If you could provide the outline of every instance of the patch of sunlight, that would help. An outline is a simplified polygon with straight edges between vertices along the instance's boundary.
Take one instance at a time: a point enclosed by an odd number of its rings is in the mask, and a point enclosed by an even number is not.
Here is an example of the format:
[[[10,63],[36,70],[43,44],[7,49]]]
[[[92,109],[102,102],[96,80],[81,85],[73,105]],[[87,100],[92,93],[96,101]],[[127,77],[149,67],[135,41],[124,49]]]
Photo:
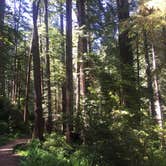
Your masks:
[[[0,152],[10,151],[14,150],[11,148],[2,148],[4,149],[0,149]]]
[[[145,6],[149,7],[147,8],[152,8],[156,10],[159,10],[164,13],[166,12],[166,0],[152,0],[148,1],[146,4],[145,2]]]
[[[28,156],[28,152],[29,151],[21,150],[17,152],[17,155],[24,157]]]

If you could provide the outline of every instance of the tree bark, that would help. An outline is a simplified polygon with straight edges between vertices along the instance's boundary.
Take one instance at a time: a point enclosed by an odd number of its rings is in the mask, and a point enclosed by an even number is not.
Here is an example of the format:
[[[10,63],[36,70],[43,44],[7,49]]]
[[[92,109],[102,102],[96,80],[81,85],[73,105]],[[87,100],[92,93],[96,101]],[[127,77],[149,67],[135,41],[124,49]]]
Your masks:
[[[136,77],[135,75],[133,57],[131,45],[129,37],[128,30],[124,30],[126,31],[120,32],[119,39],[119,50],[120,68],[122,82],[121,87],[122,91],[121,98],[122,102],[121,102],[128,110],[133,111],[137,110],[139,106],[138,105],[137,101],[139,100],[136,88]],[[127,0],[126,1],[122,0],[117,0],[118,10],[118,14],[119,22],[126,21],[129,17],[129,4]]]
[[[155,118],[158,125],[162,128],[163,125],[162,122],[163,124],[162,119],[162,114],[160,102],[160,96],[159,89],[158,78],[156,70],[157,70],[156,59],[155,49],[153,43],[152,45],[152,62],[153,72],[153,76],[154,92],[154,100],[155,114]]]
[[[78,77],[79,82],[78,80],[78,86],[80,86],[80,88],[78,88],[80,91],[80,97],[82,99],[78,101],[81,101],[82,109],[84,110],[85,91],[85,80],[84,63],[84,54],[87,53],[87,38],[83,36],[79,35],[78,48],[78,74],[79,72]],[[86,17],[85,12],[85,0],[77,0],[76,5],[77,3],[77,11],[78,15],[77,13],[79,27],[84,29],[82,30],[85,31],[85,27],[83,28],[86,24],[85,15]]]
[[[149,55],[149,50],[148,46],[147,33],[144,29],[143,31],[144,39],[144,44],[145,60],[147,66],[146,69],[147,80],[148,88],[148,95],[150,103],[149,102],[150,109],[150,113],[154,118],[155,114],[155,110],[154,101],[153,95],[154,97],[153,87],[153,83],[151,75],[152,77],[151,68],[151,67]]]
[[[84,130],[86,126],[87,122],[87,116],[85,108],[86,86],[85,88],[86,83],[85,76],[85,62],[84,57],[87,52],[87,47],[88,43],[87,38],[86,38],[84,33],[85,33],[86,23],[86,19],[85,4],[86,0],[78,0],[76,1],[77,11],[77,17],[80,30],[84,32],[81,35],[79,35],[78,42],[78,48],[77,67],[77,89],[76,100],[77,118],[77,122],[78,122],[76,130],[80,132],[80,130],[82,130],[81,133],[82,132],[84,143],[85,141],[85,137]],[[80,123],[82,120],[83,124]],[[81,118],[80,120],[80,116],[81,114]]]
[[[26,91],[25,98],[24,113],[24,122],[27,123],[29,112],[28,106],[29,98],[30,83],[30,79],[31,69],[32,53],[32,42],[31,40],[30,46],[28,58],[27,70],[26,74],[27,72],[26,77]]]
[[[34,133],[34,137],[37,138],[42,141],[43,139],[44,119],[43,121],[43,117],[42,103],[41,86],[41,81],[40,64],[40,59],[39,46],[38,29],[37,24],[38,12],[40,0],[34,0],[33,3],[33,33],[32,50],[33,61],[34,75],[34,88],[35,106],[35,122]]]
[[[46,43],[46,51],[45,49],[46,57],[46,68],[47,84],[47,100],[48,116],[47,129],[48,133],[51,133],[52,129],[52,117],[51,102],[51,89],[50,85],[51,87],[50,82],[50,63],[49,48],[49,35],[48,20],[48,0],[44,0],[45,8],[45,20],[44,18],[45,25],[46,39],[45,37]]]
[[[16,0],[14,0],[14,14],[13,18],[14,22],[14,28],[15,32],[14,37],[15,44],[14,48],[14,52],[13,67],[13,81],[12,92],[13,90],[12,95],[13,95],[12,98],[13,102],[19,104],[18,101],[19,103],[19,81],[20,83],[19,76],[19,71],[20,73],[19,68],[20,64],[18,54],[18,33],[20,21],[21,11],[22,4],[21,0],[19,2],[19,4],[18,11],[16,6],[17,4]],[[18,14],[18,18],[17,16]]]
[[[61,10],[60,13],[61,11],[60,16],[60,21],[61,33],[62,39],[61,44],[61,48],[62,52],[61,50],[62,55],[61,56],[61,60],[64,66],[66,65],[65,58],[65,50],[64,35],[64,15],[63,11],[64,13],[63,7],[63,3],[61,0],[60,5]],[[66,82],[64,79],[64,82],[62,84],[62,105],[63,121],[63,125],[62,123],[63,128],[63,132],[64,134],[66,130],[66,126],[64,121],[66,112]]]
[[[0,62],[1,60],[0,69],[0,95],[5,96],[5,64],[4,64],[5,62],[3,60],[5,55],[4,54],[4,50],[3,52],[4,46],[3,40],[0,40],[0,49],[1,47],[0,52],[1,50],[0,57]],[[4,23],[5,9],[5,0],[0,0],[0,36],[4,37],[3,36]]]
[[[72,61],[72,0],[66,0],[66,119],[66,137],[68,142],[72,141],[71,140],[70,136],[71,136],[72,125],[72,121],[73,105],[73,73],[72,68],[73,70]]]

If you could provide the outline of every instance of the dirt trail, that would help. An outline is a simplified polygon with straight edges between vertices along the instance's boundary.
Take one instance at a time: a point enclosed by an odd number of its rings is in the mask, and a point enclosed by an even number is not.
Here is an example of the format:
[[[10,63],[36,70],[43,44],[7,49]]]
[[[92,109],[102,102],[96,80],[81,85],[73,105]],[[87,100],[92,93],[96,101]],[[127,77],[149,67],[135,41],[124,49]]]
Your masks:
[[[13,149],[16,145],[20,144],[25,143],[29,140],[27,139],[17,139],[17,140],[9,142],[9,143],[5,145],[0,147],[0,166],[19,166],[19,156],[17,154],[13,154]]]

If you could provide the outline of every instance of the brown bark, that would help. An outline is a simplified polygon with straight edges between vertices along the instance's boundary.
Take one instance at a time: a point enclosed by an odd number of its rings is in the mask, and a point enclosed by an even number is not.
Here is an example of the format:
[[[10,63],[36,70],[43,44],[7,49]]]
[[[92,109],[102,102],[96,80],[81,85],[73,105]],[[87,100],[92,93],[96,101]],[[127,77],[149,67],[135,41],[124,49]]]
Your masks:
[[[40,65],[40,61],[39,44],[38,31],[37,24],[38,12],[40,0],[39,1],[35,0],[34,2],[33,0],[33,33],[32,50],[33,61],[34,75],[34,88],[35,106],[35,111],[34,109],[35,115],[35,121],[34,132],[34,136],[35,138],[39,138],[39,140],[43,140],[43,135],[44,123],[43,116],[42,103],[41,86],[41,80]]]
[[[62,123],[63,127],[63,132],[64,134],[66,130],[66,126],[64,120],[66,112],[66,82],[64,79],[64,82],[62,84],[62,105],[63,121],[63,125]],[[64,20],[63,7],[63,3],[61,0],[60,5],[61,11],[60,16],[60,20],[61,34],[63,38],[64,36]],[[61,59],[63,64],[65,65],[66,64],[65,61],[65,46],[64,39],[62,39],[61,45],[62,55]]]
[[[122,104],[128,109],[132,111],[134,111],[139,108],[137,101],[139,100],[136,88],[136,78],[135,74],[133,60],[133,56],[130,41],[129,37],[128,30],[124,30],[126,31],[120,32],[119,39],[119,50],[120,68],[122,82],[121,87],[122,94],[121,95]],[[129,17],[129,5],[128,1],[121,0],[117,0],[118,10],[118,14],[119,22],[126,21]]]
[[[46,51],[45,49],[46,57],[46,68],[47,84],[47,100],[48,116],[48,120],[47,125],[48,123],[47,130],[50,134],[52,130],[52,117],[51,102],[51,89],[50,85],[51,87],[50,82],[50,63],[49,48],[49,36],[48,32],[49,34],[48,21],[48,0],[44,0],[45,10],[45,14],[44,19],[45,25],[46,39],[45,37],[46,43]]]
[[[3,61],[4,57],[3,59],[4,55],[5,57],[4,52],[3,50],[4,46],[3,40],[0,40],[0,52],[1,50],[0,57],[0,62],[1,60],[0,69],[0,95],[5,96],[5,65]],[[5,0],[0,0],[0,36],[3,36],[4,18],[5,14]]]
[[[87,37],[86,39],[84,32],[85,34],[86,23],[86,19],[85,4],[86,0],[78,0],[76,1],[77,11],[77,16],[79,27],[83,32],[82,35],[79,35],[78,42],[78,48],[77,67],[77,89],[76,100],[77,118],[78,123],[76,129],[79,133],[81,128],[82,132],[81,130],[83,136],[84,137],[84,130],[86,126],[87,122],[85,106],[86,89],[85,85],[86,81],[85,80],[85,62],[84,57],[87,52],[87,43],[88,45]],[[79,123],[83,120],[83,124]],[[80,114],[82,119],[81,121],[80,116]],[[85,143],[85,140],[83,137],[84,141]]]
[[[32,54],[32,47],[31,49],[32,45],[32,41],[31,40],[30,47],[28,58],[27,70],[26,75],[26,91],[25,98],[24,113],[24,122],[26,123],[28,119],[29,109],[28,108],[29,96],[30,84],[30,80],[31,68]]]
[[[12,92],[13,90],[12,95],[13,95],[12,98],[13,102],[19,104],[17,101],[18,100],[19,102],[19,80],[20,82],[19,77],[19,71],[20,73],[19,68],[20,64],[18,54],[18,36],[17,38],[18,33],[20,20],[21,12],[21,8],[22,4],[21,0],[19,2],[19,8],[17,11],[16,4],[16,0],[14,0],[14,26],[15,34],[14,38],[15,44],[14,53],[13,68],[13,72],[14,70],[13,75],[14,73],[13,78],[13,83]],[[16,15],[18,15],[18,18],[16,18]]]
[[[68,142],[69,142],[71,141],[70,137],[72,128],[72,121],[73,103],[73,77],[72,68],[73,70],[72,63],[72,0],[66,0],[66,137]]]
[[[82,110],[84,110],[85,91],[85,80],[84,63],[84,54],[87,53],[87,41],[86,37],[80,35],[79,37],[78,46],[78,66],[77,64],[78,72],[78,94],[80,94],[80,96],[78,96],[78,104],[80,104],[80,100],[81,101]],[[86,25],[85,14],[85,0],[77,0],[76,3],[77,3],[78,23],[80,28],[81,28]],[[86,28],[82,29],[85,31],[84,29]],[[77,107],[80,108],[80,106]],[[80,89],[80,93],[79,91]],[[81,100],[80,99],[79,98],[81,98]]]

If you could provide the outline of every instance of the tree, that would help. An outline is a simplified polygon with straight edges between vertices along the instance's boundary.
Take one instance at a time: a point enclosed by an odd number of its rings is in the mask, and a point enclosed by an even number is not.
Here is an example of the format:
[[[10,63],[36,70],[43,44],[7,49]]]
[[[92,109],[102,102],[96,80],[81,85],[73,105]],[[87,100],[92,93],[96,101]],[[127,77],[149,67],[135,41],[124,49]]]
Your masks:
[[[5,70],[4,72],[5,65],[3,60],[4,58],[4,41],[2,40],[3,38],[4,21],[5,9],[5,0],[1,0],[0,3],[0,39],[1,37],[0,42],[0,47],[1,51],[0,58],[1,63],[0,68],[0,95],[5,96]]]
[[[156,72],[157,68],[156,57],[156,53],[153,43],[151,47],[152,53],[152,64],[153,64],[152,66],[154,74],[153,74],[154,90],[154,100],[155,112],[155,116],[154,116],[156,121],[158,125],[162,128],[163,124],[162,114],[161,107],[160,98],[159,85],[158,80],[158,76]]]
[[[61,0],[60,5],[60,30],[62,38],[61,45],[61,55],[62,53],[61,58],[62,64],[64,65],[66,64],[65,59],[65,49],[64,34],[64,13],[63,4],[62,0]],[[66,124],[65,126],[64,120],[66,112],[66,80],[64,80],[62,84],[62,105],[63,121],[63,132],[65,132],[66,128]]]
[[[33,32],[32,49],[33,62],[34,72],[34,88],[35,106],[34,110],[35,114],[34,135],[35,138],[39,138],[42,142],[43,138],[43,133],[44,123],[42,109],[42,102],[41,85],[41,81],[40,64],[40,59],[39,46],[38,29],[37,24],[38,12],[40,0],[37,0],[33,1]]]
[[[129,29],[127,29],[123,30],[120,26],[119,45],[119,53],[120,65],[120,69],[122,81],[122,88],[121,101],[124,106],[125,104],[125,107],[133,111],[136,109],[138,109],[137,101],[139,100],[136,89],[136,81],[134,67],[134,63],[132,51],[131,42],[129,36]],[[129,19],[129,1],[117,0],[118,10],[118,16],[120,23],[123,21],[127,21],[127,19]]]
[[[77,20],[78,18],[79,31],[81,32],[78,37],[78,49],[77,66],[77,82],[76,107],[78,113],[76,114],[81,115],[82,113],[82,117],[85,119],[85,99],[86,95],[85,70],[85,64],[84,60],[85,55],[87,52],[87,38],[85,35],[86,24],[86,20],[85,5],[86,0],[78,0],[76,1],[77,11]],[[78,121],[80,121],[79,117],[78,116]],[[86,123],[85,120],[84,123]],[[79,127],[78,125],[77,127]]]
[[[52,117],[51,102],[51,92],[50,77],[50,63],[49,48],[49,35],[48,20],[48,0],[44,0],[45,10],[45,14],[44,19],[45,25],[46,39],[45,37],[46,41],[46,51],[45,49],[46,57],[46,68],[47,84],[47,96],[48,94],[47,99],[48,114],[48,118],[47,129],[50,134],[51,133],[52,127]]]
[[[83,0],[81,1],[79,0],[76,1],[77,7],[77,14],[78,22],[80,30],[81,31],[83,31],[83,33],[79,35],[78,44],[78,76],[80,77],[79,80],[81,81],[78,81],[79,83],[80,88],[77,89],[80,89],[80,93],[82,101],[84,101],[85,97],[85,81],[84,64],[84,54],[87,53],[87,40],[85,34],[86,23],[85,16],[86,18],[85,9],[85,2],[87,1]],[[82,104],[84,105],[83,102]]]
[[[145,60],[147,65],[146,71],[147,79],[148,94],[150,109],[150,113],[153,118],[158,125],[162,128],[163,124],[162,110],[161,109],[160,96],[159,83],[158,74],[157,69],[158,71],[157,56],[157,52],[155,48],[156,46],[155,39],[157,34],[155,33],[157,32],[155,29],[157,23],[157,27],[158,25],[158,21],[154,20],[159,18],[160,16],[160,8],[156,10],[155,8],[151,7],[148,6],[148,4],[144,4],[141,9],[140,11],[142,22],[144,22],[144,24],[142,24],[142,29],[144,45]],[[153,19],[151,19],[151,16],[154,15]],[[161,23],[160,23],[161,25],[163,24]],[[161,50],[163,49],[161,48],[160,48]]]
[[[67,141],[69,142],[71,141],[70,138],[72,127],[72,121],[73,103],[73,73],[72,68],[73,70],[72,63],[72,0],[66,0],[66,119],[67,117],[66,124],[66,133]]]
[[[28,61],[26,75],[26,83],[25,98],[24,113],[24,122],[27,123],[29,112],[28,106],[29,100],[30,86],[30,80],[31,68],[32,54],[32,42],[31,40],[30,47],[28,57]]]
[[[151,75],[152,75],[151,70],[152,72],[151,67],[149,55],[149,50],[148,46],[147,33],[145,29],[143,33],[144,41],[144,46],[145,60],[147,65],[146,70],[147,78],[148,94],[149,99],[150,113],[152,116],[155,116],[155,111],[154,100],[153,95],[154,97],[153,87],[153,83]]]

